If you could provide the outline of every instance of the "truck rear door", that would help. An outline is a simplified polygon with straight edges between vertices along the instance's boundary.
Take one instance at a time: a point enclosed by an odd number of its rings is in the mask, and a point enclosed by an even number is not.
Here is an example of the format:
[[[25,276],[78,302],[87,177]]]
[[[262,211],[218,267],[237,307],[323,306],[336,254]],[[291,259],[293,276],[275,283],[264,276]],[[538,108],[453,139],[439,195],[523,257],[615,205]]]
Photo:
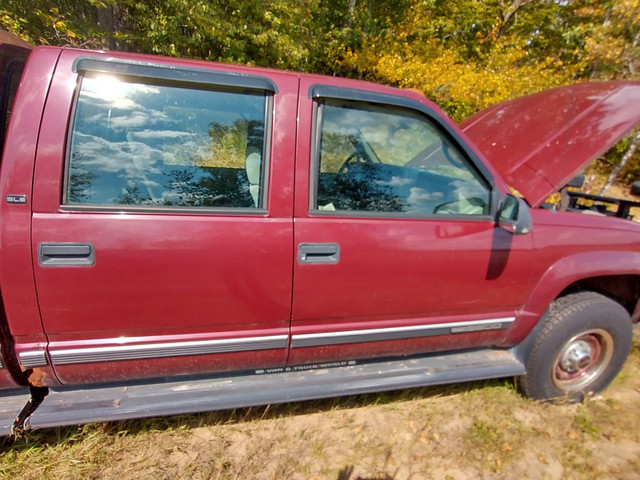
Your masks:
[[[44,115],[37,156],[33,200],[32,251],[42,321],[49,343],[46,357],[63,383],[117,380],[181,374],[282,366],[287,356],[291,302],[293,233],[292,220],[293,173],[298,77],[290,74],[257,74],[240,68],[175,60],[168,60],[64,51],[58,64]]]
[[[7,32],[0,30],[0,158],[3,154],[7,132],[15,98],[23,69],[32,47],[27,43]],[[20,264],[20,260],[7,261],[6,256],[11,250],[11,242],[7,242],[0,227],[0,242],[3,246],[4,259],[3,266],[0,270],[0,278],[4,272],[9,271],[9,282],[4,282],[8,277],[3,277],[2,288],[5,295],[19,292],[16,298],[22,299],[17,304],[25,302],[25,297],[33,299],[33,278],[30,272],[30,265],[28,256],[20,237],[28,238],[29,224],[28,211],[14,218],[0,205],[0,215],[5,223],[10,219],[17,220],[11,233],[12,237],[24,254],[22,258],[28,262]],[[10,374],[8,366],[13,361],[10,347],[5,343],[8,339],[4,338],[0,350],[0,389],[15,386],[15,380]],[[38,342],[43,336],[39,322],[35,321],[35,330],[29,330],[29,325],[22,324],[29,332],[31,336],[28,340]],[[30,161],[34,156],[19,156],[23,164],[29,165]],[[8,332],[7,315],[0,321],[3,325],[3,332]],[[2,178],[6,179],[10,169],[4,168],[2,172]],[[5,314],[10,310],[3,303],[2,307]],[[31,179],[29,175],[22,179],[29,184]],[[16,274],[20,270],[23,278],[18,279]],[[12,335],[23,333],[14,329]],[[20,284],[17,288],[12,288],[12,283]],[[31,96],[37,98],[37,93],[32,91]],[[7,184],[0,181],[0,189]],[[25,314],[25,309],[18,307],[18,310]],[[24,335],[20,340],[25,340]]]

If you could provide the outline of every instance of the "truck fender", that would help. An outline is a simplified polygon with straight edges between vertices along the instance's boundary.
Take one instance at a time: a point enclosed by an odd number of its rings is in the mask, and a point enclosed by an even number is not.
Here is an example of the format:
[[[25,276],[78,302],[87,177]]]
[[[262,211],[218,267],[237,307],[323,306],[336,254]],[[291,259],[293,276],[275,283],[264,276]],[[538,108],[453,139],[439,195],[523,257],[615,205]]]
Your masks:
[[[579,281],[595,277],[603,276],[640,275],[640,253],[624,251],[601,251],[576,253],[559,259],[548,268],[538,280],[529,298],[518,315],[518,319],[511,328],[507,338],[507,343],[513,345],[524,341],[532,332],[552,302],[564,291],[569,287]],[[637,307],[636,312],[640,311]]]

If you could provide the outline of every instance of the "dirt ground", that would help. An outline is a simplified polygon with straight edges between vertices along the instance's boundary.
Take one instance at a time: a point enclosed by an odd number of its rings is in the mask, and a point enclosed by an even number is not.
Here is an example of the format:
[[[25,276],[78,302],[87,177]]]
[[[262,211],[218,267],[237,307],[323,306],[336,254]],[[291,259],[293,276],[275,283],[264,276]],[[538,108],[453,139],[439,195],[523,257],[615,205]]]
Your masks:
[[[151,479],[330,479],[335,480],[478,479],[640,479],[640,341],[636,338],[631,356],[613,385],[600,395],[586,400],[583,404],[540,403],[524,399],[509,380],[400,391],[389,393],[169,418],[104,424],[36,432],[0,452],[0,475],[9,478],[33,479],[82,478],[130,480]]]

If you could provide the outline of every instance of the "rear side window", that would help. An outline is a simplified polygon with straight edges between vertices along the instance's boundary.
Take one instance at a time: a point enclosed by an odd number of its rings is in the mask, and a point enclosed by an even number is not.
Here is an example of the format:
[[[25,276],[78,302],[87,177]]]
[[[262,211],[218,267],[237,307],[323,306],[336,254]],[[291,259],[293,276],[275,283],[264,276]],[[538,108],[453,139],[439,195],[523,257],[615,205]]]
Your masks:
[[[82,79],[77,101],[68,152],[67,171],[63,203],[67,205],[214,208],[261,208],[264,186],[266,107],[271,98],[262,91],[235,90],[231,88],[197,88],[193,85],[122,79],[115,75],[89,74]]]

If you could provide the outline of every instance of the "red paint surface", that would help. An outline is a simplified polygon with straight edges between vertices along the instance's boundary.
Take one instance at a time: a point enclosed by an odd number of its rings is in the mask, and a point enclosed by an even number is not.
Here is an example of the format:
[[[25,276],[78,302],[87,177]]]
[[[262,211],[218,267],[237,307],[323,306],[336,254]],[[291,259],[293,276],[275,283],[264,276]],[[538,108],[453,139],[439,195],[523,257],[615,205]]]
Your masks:
[[[640,82],[592,82],[561,87],[496,105],[478,113],[463,122],[461,126],[465,132],[484,154],[505,180],[525,197],[530,205],[538,206],[550,195],[561,188],[591,161],[607,151],[635,126],[640,122]]]

